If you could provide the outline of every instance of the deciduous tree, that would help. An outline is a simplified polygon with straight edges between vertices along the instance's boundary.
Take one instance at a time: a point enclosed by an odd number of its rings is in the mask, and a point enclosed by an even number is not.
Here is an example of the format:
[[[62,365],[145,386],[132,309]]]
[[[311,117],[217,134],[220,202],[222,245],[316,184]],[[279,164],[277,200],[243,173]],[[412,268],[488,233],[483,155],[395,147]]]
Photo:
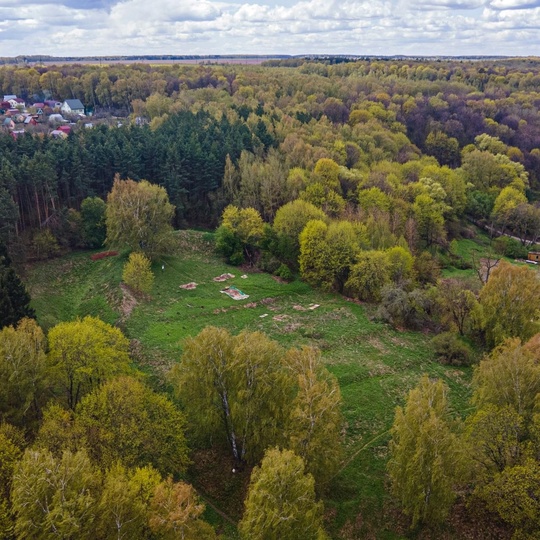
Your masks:
[[[482,408],[486,405],[491,404],[500,407],[511,406],[520,415],[528,417],[532,415],[537,394],[540,392],[540,367],[533,353],[522,345],[519,339],[515,338],[506,341],[492,351],[490,355],[483,359],[475,370],[473,381],[475,389],[473,396],[473,401],[477,407]]]
[[[258,460],[268,446],[282,442],[284,425],[289,411],[288,405],[293,394],[293,386],[283,363],[284,352],[279,345],[258,332],[244,332],[232,337],[226,330],[208,326],[197,337],[186,340],[181,362],[173,368],[172,380],[197,435],[207,438],[221,432],[228,443],[234,459],[239,463]]]
[[[150,293],[154,282],[154,275],[151,268],[151,262],[143,253],[132,252],[129,257],[128,261],[125,265],[123,270],[122,277],[123,281],[133,290],[140,293]]]
[[[389,260],[385,251],[363,251],[357,254],[355,264],[352,265],[347,283],[345,285],[346,289],[354,296],[360,299],[368,301],[378,301],[381,297],[381,291],[384,286],[390,282],[391,271]]]
[[[310,347],[304,347],[300,349],[292,349],[287,352],[286,362],[290,367],[293,376],[297,377],[298,391],[292,405],[288,427],[288,447],[305,461],[306,472],[313,474],[319,492],[323,489],[335,473],[342,457],[342,433],[344,422],[341,412],[341,394],[337,381],[322,364],[321,355],[318,350]]]
[[[150,517],[149,521],[151,529],[158,534],[160,538],[174,540],[179,538],[183,540],[213,540],[217,538],[213,528],[200,518],[206,506],[201,503],[193,487],[183,482],[174,483],[170,477],[165,481],[160,483],[155,489],[150,508]]]
[[[493,481],[482,488],[478,493],[485,501],[489,509],[498,513],[502,519],[515,527],[514,539],[532,539],[537,536],[540,525],[540,466],[537,460],[529,459],[522,464],[504,469]]]
[[[48,335],[49,343],[49,349],[48,360],[52,381],[64,393],[68,407],[74,410],[76,406],[84,395],[103,382],[115,375],[130,372],[129,357],[128,353],[129,343],[120,330],[94,317],[87,317],[75,321],[60,323],[51,329]]]
[[[17,464],[21,457],[23,452],[24,438],[22,431],[19,432],[15,427],[8,424],[0,424],[0,539],[5,540],[11,540],[14,536],[14,517],[11,508],[10,496],[11,490],[13,473]]]
[[[18,424],[30,424],[38,418],[44,399],[44,393],[46,386],[46,358],[45,354],[46,342],[43,332],[33,319],[24,318],[20,320],[16,328],[12,326],[3,328],[0,332],[0,379],[2,383],[0,387],[0,414],[3,419]]]
[[[174,214],[174,206],[170,204],[166,190],[145,180],[138,182],[129,179],[123,180],[116,176],[113,187],[107,198],[106,217],[107,236],[106,243],[112,247],[123,248],[127,247],[132,250],[141,250],[151,258],[156,257],[167,252],[170,247],[172,239],[171,235],[172,231],[171,221]]]
[[[228,205],[225,209],[222,216],[222,224],[218,229],[216,235],[216,248],[233,264],[241,264],[246,258],[250,262],[254,262],[255,252],[258,244],[264,233],[264,223],[258,211],[253,208],[245,208],[241,209],[232,205]]]
[[[76,424],[83,430],[91,458],[103,467],[110,467],[119,460],[128,467],[142,467],[150,464],[163,474],[183,474],[189,462],[187,445],[184,433],[185,425],[184,415],[164,396],[154,392],[135,379],[123,376],[109,381],[83,398],[76,412]]]
[[[48,451],[27,450],[14,473],[12,499],[14,512],[16,516],[15,532],[18,538],[32,540],[48,540],[52,538],[75,538],[83,540],[94,538],[95,532],[93,526],[96,514],[96,504],[99,496],[100,484],[100,473],[93,468],[85,452],[81,451],[74,454],[66,450],[58,460]]]
[[[305,473],[303,460],[292,451],[275,449],[267,450],[260,466],[253,469],[248,493],[245,503],[245,512],[239,527],[241,538],[248,540],[296,540],[300,538],[307,540],[323,540],[327,538],[323,529],[323,504],[315,499],[314,481],[312,475]]]
[[[300,242],[299,238],[300,234],[310,220],[317,220],[326,221],[327,219],[323,211],[307,201],[296,199],[280,207],[276,213],[273,226],[281,245],[280,254],[296,266],[300,250]]]
[[[108,540],[126,540],[138,538],[146,538],[149,533],[150,504],[154,495],[154,491],[161,480],[159,473],[151,467],[128,469],[120,463],[116,463],[107,470],[104,476],[103,486],[97,509],[96,528],[101,539]]]
[[[525,341],[539,331],[539,310],[537,300],[540,294],[540,283],[534,271],[525,267],[515,266],[502,260],[499,265],[492,271],[489,279],[480,292],[479,301],[482,308],[483,326],[486,333],[486,339],[489,345],[493,346],[503,342],[507,337],[518,337]]]
[[[429,523],[439,523],[444,521],[455,497],[454,484],[459,477],[462,459],[458,439],[452,431],[447,398],[448,389],[441,380],[432,381],[424,374],[417,387],[409,392],[405,408],[398,407],[391,432],[390,455],[388,466],[393,491],[400,501],[404,512],[411,517],[413,526],[420,522]]]

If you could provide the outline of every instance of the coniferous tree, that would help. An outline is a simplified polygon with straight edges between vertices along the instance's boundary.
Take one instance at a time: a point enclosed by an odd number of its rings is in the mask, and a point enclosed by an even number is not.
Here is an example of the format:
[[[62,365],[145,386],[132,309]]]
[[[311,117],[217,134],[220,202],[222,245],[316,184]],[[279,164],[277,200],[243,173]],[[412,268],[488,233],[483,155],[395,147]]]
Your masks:
[[[35,312],[30,306],[30,297],[25,287],[15,272],[11,265],[11,261],[4,246],[0,244],[0,328],[6,326],[15,324],[24,317],[35,318]]]

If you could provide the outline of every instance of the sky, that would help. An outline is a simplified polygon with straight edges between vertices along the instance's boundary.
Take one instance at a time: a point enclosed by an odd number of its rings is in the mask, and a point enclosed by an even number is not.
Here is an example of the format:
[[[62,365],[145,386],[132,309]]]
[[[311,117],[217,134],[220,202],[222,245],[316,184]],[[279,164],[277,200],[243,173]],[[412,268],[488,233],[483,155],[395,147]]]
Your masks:
[[[79,56],[159,54],[189,55],[236,54],[287,54],[416,55],[499,55],[540,56],[540,0],[340,0],[259,0],[255,2],[227,2],[206,0],[55,0],[0,0],[0,56],[34,55]]]

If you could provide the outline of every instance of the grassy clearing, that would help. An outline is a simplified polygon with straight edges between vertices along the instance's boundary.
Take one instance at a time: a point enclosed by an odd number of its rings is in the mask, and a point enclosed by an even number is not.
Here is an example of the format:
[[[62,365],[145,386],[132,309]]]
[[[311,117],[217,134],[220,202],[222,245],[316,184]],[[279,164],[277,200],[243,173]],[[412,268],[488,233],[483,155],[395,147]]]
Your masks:
[[[329,528],[333,538],[360,538],[377,530],[376,538],[398,538],[393,522],[388,516],[389,500],[385,492],[385,466],[387,455],[388,431],[392,423],[395,409],[424,372],[443,379],[452,389],[453,406],[458,413],[466,409],[469,396],[470,370],[442,366],[434,361],[429,336],[420,333],[400,332],[369,318],[370,308],[347,300],[337,295],[315,291],[302,282],[283,283],[264,273],[250,273],[243,279],[244,270],[226,265],[212,253],[211,245],[203,233],[186,232],[178,235],[178,251],[154,264],[155,283],[151,298],[139,302],[127,320],[121,321],[121,271],[127,257],[121,256],[92,261],[87,253],[75,253],[60,259],[36,264],[28,268],[26,280],[41,324],[48,328],[61,321],[88,314],[98,315],[108,322],[120,324],[132,342],[140,367],[162,383],[170,366],[180,359],[183,338],[195,335],[207,325],[222,326],[235,333],[243,329],[262,331],[285,346],[316,345],[322,350],[327,367],[338,377],[343,397],[343,410],[346,421],[345,457],[341,470],[334,479],[325,500]],[[242,503],[232,501],[245,487],[246,479],[224,478],[223,486],[207,497],[217,510],[224,510],[234,521],[238,519]],[[234,538],[233,527],[215,509],[209,508],[207,514],[210,520],[222,529],[225,538]],[[228,285],[234,285],[250,296],[247,300],[235,301],[219,291]],[[233,273],[235,277],[223,283],[214,282],[213,278],[224,273]],[[183,290],[179,286],[193,281],[198,284],[195,290]]]

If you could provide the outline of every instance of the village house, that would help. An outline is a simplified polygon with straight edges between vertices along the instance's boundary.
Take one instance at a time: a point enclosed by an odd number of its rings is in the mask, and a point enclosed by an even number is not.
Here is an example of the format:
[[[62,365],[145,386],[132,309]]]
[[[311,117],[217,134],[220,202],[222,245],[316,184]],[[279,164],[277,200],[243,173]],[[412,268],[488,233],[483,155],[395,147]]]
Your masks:
[[[9,98],[11,99],[4,99],[5,102],[9,103],[11,108],[24,109],[26,105],[24,100],[20,98],[14,97]],[[5,95],[4,98],[6,97]]]
[[[37,125],[37,121],[35,116],[28,115],[25,119],[24,122],[25,125],[33,125],[33,126]]]
[[[54,110],[56,109],[60,109],[62,105],[62,103],[55,100],[45,100],[44,103],[45,106],[49,107]]]
[[[66,122],[66,121],[61,114],[59,114],[55,113],[50,115],[48,121],[49,119],[49,124],[53,125],[57,125]]]
[[[78,114],[84,114],[84,106],[79,99],[72,99],[64,101],[61,107],[61,111],[65,113]]]
[[[44,102],[37,102],[33,104],[32,107],[35,111],[35,113],[39,115],[43,115],[44,114],[43,110],[45,106],[46,106]]]

